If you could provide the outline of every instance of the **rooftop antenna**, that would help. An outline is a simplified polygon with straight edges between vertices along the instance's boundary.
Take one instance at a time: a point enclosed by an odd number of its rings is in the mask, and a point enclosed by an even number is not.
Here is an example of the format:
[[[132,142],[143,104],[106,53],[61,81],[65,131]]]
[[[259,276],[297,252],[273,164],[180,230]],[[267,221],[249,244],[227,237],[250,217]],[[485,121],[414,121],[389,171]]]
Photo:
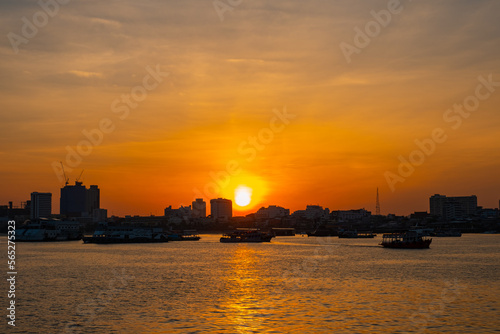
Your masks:
[[[65,173],[64,166],[61,160],[60,164],[61,163],[63,174],[65,181],[65,185],[66,187],[69,183],[69,178],[67,178]]]
[[[378,188],[377,186],[376,201],[376,214],[378,217],[381,213],[380,212],[380,208],[379,195]]]

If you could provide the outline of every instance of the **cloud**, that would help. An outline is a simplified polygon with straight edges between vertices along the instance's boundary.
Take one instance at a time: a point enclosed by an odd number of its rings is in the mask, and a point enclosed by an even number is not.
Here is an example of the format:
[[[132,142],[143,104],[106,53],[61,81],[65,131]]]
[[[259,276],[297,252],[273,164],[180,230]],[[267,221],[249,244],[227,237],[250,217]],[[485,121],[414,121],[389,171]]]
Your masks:
[[[67,72],[78,77],[85,78],[99,78],[103,77],[102,73],[92,72],[83,71],[77,70],[71,70]]]

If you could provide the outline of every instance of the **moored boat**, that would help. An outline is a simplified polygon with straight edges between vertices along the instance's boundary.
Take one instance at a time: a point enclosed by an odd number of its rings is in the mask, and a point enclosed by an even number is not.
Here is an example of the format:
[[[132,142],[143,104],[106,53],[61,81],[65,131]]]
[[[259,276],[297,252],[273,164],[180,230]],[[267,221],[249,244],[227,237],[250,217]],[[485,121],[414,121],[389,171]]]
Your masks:
[[[265,232],[250,230],[248,231],[236,231],[231,233],[225,234],[220,238],[220,242],[225,243],[249,243],[270,242],[274,235]]]
[[[432,236],[441,237],[461,237],[462,235],[462,233],[458,230],[452,229],[448,229],[450,230],[441,230],[431,233]]]
[[[427,238],[414,231],[409,231],[404,233],[394,233],[384,234],[382,241],[380,244],[384,247],[391,248],[419,249],[429,248],[433,238]]]
[[[112,226],[105,223],[100,223],[91,237],[84,237],[83,239],[84,243],[113,244],[111,243],[159,243],[168,242],[168,234],[164,232],[162,228],[158,228],[143,226],[127,226],[123,225]]]
[[[347,231],[342,231],[341,233],[340,231],[338,237],[341,238],[373,238],[377,235],[371,232],[367,232]]]
[[[339,234],[336,230],[325,228],[319,228],[315,230],[315,231],[307,233],[308,237],[321,237],[338,236]]]
[[[181,235],[181,241],[197,241],[201,239],[201,237],[199,235],[195,234],[185,234]]]
[[[34,242],[57,241],[64,241],[81,240],[83,236],[83,231],[82,226],[79,222],[73,221],[66,221],[55,219],[40,218],[38,221],[28,221],[17,229],[15,237],[15,241],[26,242]]]
[[[186,230],[182,232],[173,233],[169,234],[168,237],[170,241],[197,241],[201,239],[201,238],[198,234],[197,235],[195,230]]]

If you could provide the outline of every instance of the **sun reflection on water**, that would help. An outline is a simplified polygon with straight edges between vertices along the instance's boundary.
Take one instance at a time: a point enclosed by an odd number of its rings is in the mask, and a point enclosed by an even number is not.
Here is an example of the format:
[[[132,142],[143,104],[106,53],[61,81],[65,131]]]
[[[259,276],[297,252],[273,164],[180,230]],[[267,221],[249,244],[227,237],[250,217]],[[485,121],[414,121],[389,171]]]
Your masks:
[[[228,289],[228,298],[223,307],[227,309],[227,316],[236,333],[262,332],[262,323],[261,319],[264,299],[268,297],[268,291],[264,291],[259,283],[263,280],[262,275],[266,270],[262,267],[264,263],[261,259],[261,253],[250,247],[253,245],[238,245],[238,248],[234,251],[233,256],[230,261],[230,269],[227,276],[225,276]]]

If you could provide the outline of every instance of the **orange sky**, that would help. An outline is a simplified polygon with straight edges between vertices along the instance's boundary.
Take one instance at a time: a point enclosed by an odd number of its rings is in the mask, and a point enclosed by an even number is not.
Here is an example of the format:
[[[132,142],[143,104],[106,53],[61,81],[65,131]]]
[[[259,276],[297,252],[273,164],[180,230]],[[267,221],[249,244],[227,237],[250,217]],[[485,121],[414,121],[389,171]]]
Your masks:
[[[455,130],[458,113],[446,114],[453,105],[472,101],[481,77],[500,83],[500,3],[492,1],[401,2],[400,11],[347,62],[340,43],[355,45],[355,27],[363,28],[374,19],[371,13],[387,9],[387,1],[304,2],[300,1],[246,1],[219,16],[211,1],[147,1],[139,3],[125,0],[115,4],[94,1],[70,2],[24,43],[18,45],[16,54],[8,37],[0,43],[0,204],[24,202],[32,191],[53,192],[53,212],[59,212],[59,188],[65,183],[55,174],[53,163],[64,162],[72,184],[84,168],[83,183],[100,185],[102,206],[111,214],[161,214],[166,206],[188,205],[201,194],[207,202],[214,195],[230,198],[240,183],[253,189],[253,201],[243,214],[274,203],[293,210],[304,209],[307,204],[319,204],[332,210],[365,208],[374,212],[376,187],[380,192],[382,213],[407,214],[428,209],[428,197],[435,193],[450,195],[477,195],[480,206],[497,207],[500,196],[500,135],[500,86],[482,87],[480,93],[489,93]],[[386,171],[398,175],[399,155],[407,159],[417,147],[414,141],[429,138],[436,128],[442,129],[446,136],[404,182],[397,182],[392,189],[386,178]],[[34,2],[4,1],[0,6],[0,31],[22,35],[23,17],[32,18],[41,8]],[[67,146],[76,151],[84,136],[83,132],[100,128],[108,130],[78,163],[67,159]],[[213,176],[227,171],[228,163],[239,172],[229,178],[227,186],[212,189]],[[272,119],[285,111],[295,116],[284,121]],[[133,93],[129,103],[121,101],[123,96]]]

